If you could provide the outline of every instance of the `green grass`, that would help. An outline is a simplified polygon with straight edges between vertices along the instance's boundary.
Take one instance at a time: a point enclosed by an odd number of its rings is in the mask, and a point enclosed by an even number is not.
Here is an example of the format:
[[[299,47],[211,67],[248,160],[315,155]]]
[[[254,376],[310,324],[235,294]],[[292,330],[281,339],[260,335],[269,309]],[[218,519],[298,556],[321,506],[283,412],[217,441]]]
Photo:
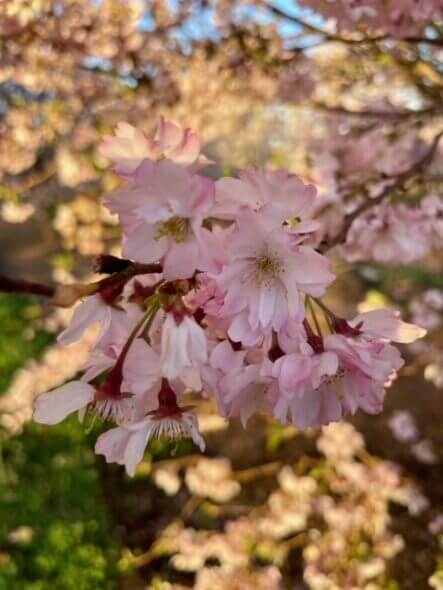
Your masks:
[[[87,443],[83,429],[75,416],[62,424],[51,428],[30,423],[20,437],[3,440],[3,464],[0,483],[0,590],[106,590],[114,588],[116,546],[112,536],[100,485],[94,454]],[[25,526],[25,538],[17,541],[14,537],[23,530]]]
[[[75,415],[62,424],[50,427],[29,423],[20,436],[12,438],[0,435],[0,590],[114,590],[116,583],[116,565],[118,553],[104,499],[91,440],[87,438]],[[28,359],[40,355],[53,336],[41,331],[35,331],[31,339],[28,332],[32,318],[38,317],[39,310],[31,299],[0,294],[0,391],[5,389],[14,372]]]
[[[23,296],[0,293],[0,394],[4,392],[14,372],[24,364],[28,358],[37,358],[48,344],[53,340],[53,335],[41,329],[33,329],[32,324],[40,315],[40,307],[34,299]]]

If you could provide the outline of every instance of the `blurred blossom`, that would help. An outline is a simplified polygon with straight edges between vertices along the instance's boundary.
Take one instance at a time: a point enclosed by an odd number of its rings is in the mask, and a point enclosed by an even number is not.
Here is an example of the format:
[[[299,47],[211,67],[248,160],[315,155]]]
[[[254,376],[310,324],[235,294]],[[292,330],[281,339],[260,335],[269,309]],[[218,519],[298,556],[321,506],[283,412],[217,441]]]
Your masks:
[[[232,480],[232,472],[230,462],[226,459],[205,459],[203,458],[198,460],[196,464],[187,468],[185,476],[185,482],[191,493],[201,497],[206,497],[221,503],[229,501],[239,493],[241,488],[239,482]]]
[[[301,59],[282,71],[279,78],[278,95],[281,101],[298,103],[310,97],[314,92],[316,87],[316,83],[313,64],[307,59]]]
[[[343,423],[339,424],[332,424],[322,428],[322,432],[317,442],[318,449],[332,462],[344,461],[349,460],[357,453],[364,448],[364,440],[362,435],[349,423]]]
[[[423,439],[411,446],[411,451],[418,461],[425,464],[432,465],[439,463],[439,458],[435,451],[432,441],[425,439]]]
[[[7,201],[2,204],[1,211],[1,215],[2,219],[8,223],[23,223],[27,221],[35,212],[35,207],[30,203],[16,203],[12,201]]]
[[[432,382],[437,388],[443,388],[443,353],[439,350],[435,350],[433,356],[433,360],[425,368],[424,375],[425,379]]]
[[[443,513],[439,513],[429,522],[428,529],[431,533],[435,535],[439,535],[443,530]]]
[[[173,465],[166,465],[163,467],[157,468],[155,469],[152,477],[156,486],[164,491],[168,496],[172,496],[178,493],[180,489],[181,485],[181,480],[178,474],[177,469],[175,469]]]
[[[248,569],[239,569],[231,572],[219,567],[204,568],[198,572],[194,586],[195,590],[284,590],[281,574],[276,567],[269,566],[255,571]]]
[[[421,493],[418,488],[412,485],[405,485],[405,486],[396,490],[393,497],[394,501],[402,505],[406,506],[409,512],[413,516],[418,516],[427,510],[430,505],[428,498]]]
[[[410,442],[416,440],[419,434],[417,428],[415,421],[410,412],[406,411],[396,411],[390,419],[388,423],[395,438],[401,442]]]
[[[443,291],[439,289],[429,289],[411,300],[410,309],[413,321],[419,325],[431,331],[435,330],[441,326],[443,318]]]

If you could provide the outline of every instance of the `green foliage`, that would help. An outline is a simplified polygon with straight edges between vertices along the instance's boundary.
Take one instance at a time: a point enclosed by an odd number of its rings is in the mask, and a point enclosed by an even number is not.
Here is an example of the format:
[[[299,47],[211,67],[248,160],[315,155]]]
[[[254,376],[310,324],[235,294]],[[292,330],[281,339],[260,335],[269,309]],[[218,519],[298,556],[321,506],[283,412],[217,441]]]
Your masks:
[[[0,293],[0,394],[5,390],[14,372],[23,365],[27,359],[37,357],[54,337],[43,330],[35,330],[30,324],[40,316],[40,307],[33,298],[22,296]]]
[[[111,590],[115,588],[117,549],[111,532],[91,441],[87,440],[83,427],[74,416],[62,424],[50,427],[29,423],[20,437],[10,438],[0,434],[0,590]],[[6,388],[14,372],[30,358],[37,357],[54,337],[42,330],[34,330],[29,327],[40,314],[40,306],[31,298],[0,294],[0,392]]]
[[[94,455],[87,443],[83,430],[75,416],[57,427],[45,427],[30,423],[19,438],[5,439],[3,445],[3,459],[4,465],[0,487],[0,590],[110,590],[114,588],[115,566],[117,559],[116,547],[112,538],[106,512],[106,507],[100,489]]]

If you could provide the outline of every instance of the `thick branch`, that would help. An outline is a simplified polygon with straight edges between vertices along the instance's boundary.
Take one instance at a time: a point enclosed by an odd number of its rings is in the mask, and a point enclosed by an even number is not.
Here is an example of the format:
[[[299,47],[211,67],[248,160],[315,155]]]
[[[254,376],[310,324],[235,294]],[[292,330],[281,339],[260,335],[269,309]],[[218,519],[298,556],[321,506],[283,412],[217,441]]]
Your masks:
[[[365,201],[351,213],[345,217],[343,226],[340,232],[330,241],[322,245],[319,249],[321,252],[325,252],[340,244],[345,242],[347,237],[348,232],[354,221],[364,213],[370,209],[380,204],[394,192],[402,187],[407,180],[419,172],[432,161],[438,146],[440,140],[443,135],[443,130],[434,137],[430,146],[424,155],[419,159],[409,168],[400,174],[392,177],[393,183],[384,188],[380,194],[376,197]]]

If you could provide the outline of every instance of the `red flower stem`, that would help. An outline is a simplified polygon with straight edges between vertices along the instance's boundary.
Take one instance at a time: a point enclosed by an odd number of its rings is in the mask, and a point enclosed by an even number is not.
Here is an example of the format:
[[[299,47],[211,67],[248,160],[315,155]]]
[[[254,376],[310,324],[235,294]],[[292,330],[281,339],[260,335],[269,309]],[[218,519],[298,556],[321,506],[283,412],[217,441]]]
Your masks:
[[[140,333],[149,329],[159,309],[159,305],[158,302],[154,302],[148,309],[141,319],[133,329],[120,353],[115,365],[111,371],[121,371],[125,360],[132,344],[135,339]]]

